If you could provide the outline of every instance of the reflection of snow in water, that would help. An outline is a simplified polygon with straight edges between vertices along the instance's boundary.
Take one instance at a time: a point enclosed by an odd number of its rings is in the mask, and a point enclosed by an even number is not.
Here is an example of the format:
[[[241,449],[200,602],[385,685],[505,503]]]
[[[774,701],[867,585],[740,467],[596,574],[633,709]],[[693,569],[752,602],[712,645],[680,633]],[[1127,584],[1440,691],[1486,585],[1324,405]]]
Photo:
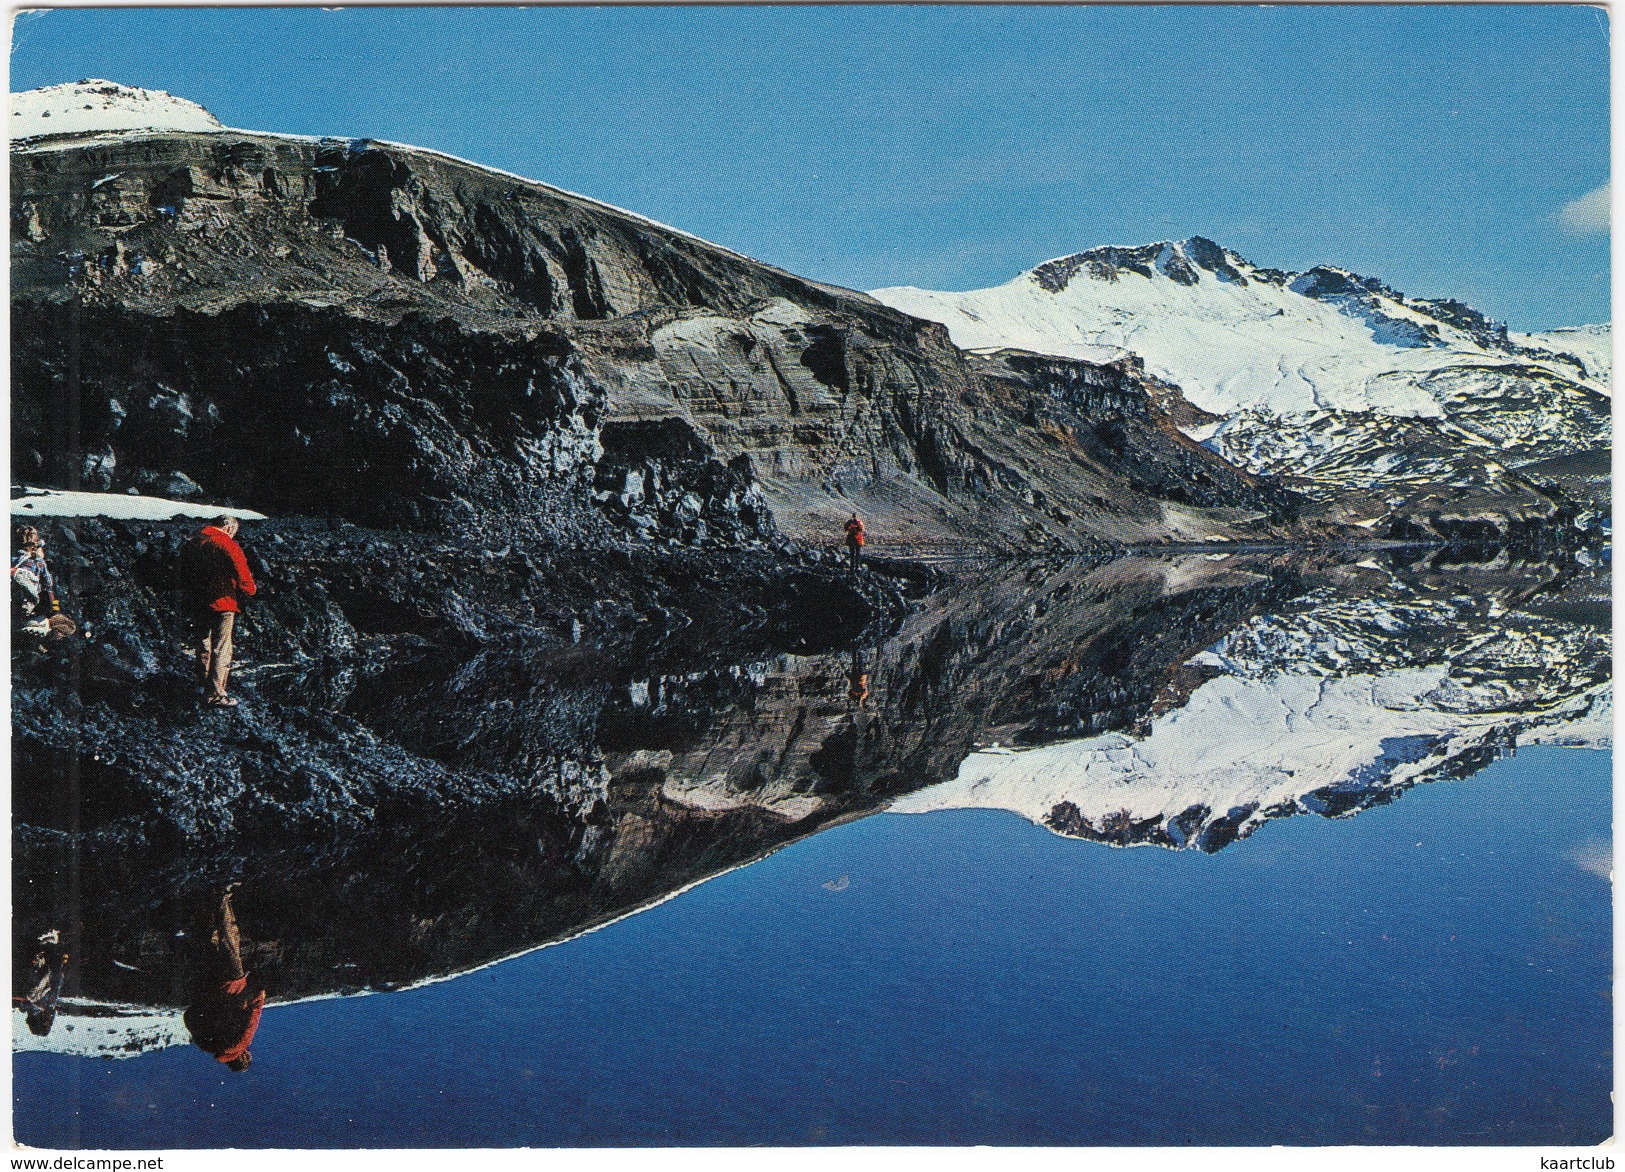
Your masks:
[[[890,809],[903,814],[964,807],[1008,809],[1060,833],[1115,842],[1215,849],[1272,818],[1300,812],[1347,814],[1417,782],[1472,772],[1494,756],[1531,743],[1610,748],[1612,710],[1605,634],[1545,620],[1498,617],[1495,629],[1463,621],[1451,605],[1328,600],[1300,615],[1256,619],[1189,661],[1187,666],[1213,675],[1135,734],[1113,733],[1011,754],[973,753],[954,779],[901,798]],[[1579,864],[1606,876],[1608,866],[1590,857]]]
[[[1606,881],[1612,881],[1612,850],[1610,842],[1593,838],[1570,850],[1565,857],[1583,870]]]
[[[1154,819],[1180,847],[1192,843],[1208,823],[1228,816],[1243,835],[1271,816],[1302,810],[1335,813],[1336,790],[1398,789],[1437,774],[1468,753],[1511,748],[1507,734],[1515,724],[1504,713],[1460,714],[1429,709],[1424,700],[1443,681],[1443,668],[1331,680],[1296,675],[1265,683],[1223,676],[1200,687],[1186,706],[1158,718],[1145,738],[1109,734],[1008,755],[971,754],[955,779],[902,798],[890,808],[903,814],[962,807],[1006,808],[1044,825],[1055,825],[1059,809],[1070,804],[1074,814],[1099,831],[1127,835],[1133,825]],[[1577,720],[1597,723],[1595,709],[1607,707],[1609,684],[1536,717],[1546,739],[1573,742]]]
[[[181,1010],[106,1003],[64,998],[58,1003],[58,1013],[52,1030],[46,1036],[35,1036],[27,1027],[22,1012],[12,1012],[12,1047],[14,1052],[38,1052],[63,1053],[102,1058],[120,1059],[133,1057],[141,1053],[190,1043],[190,1035],[183,1022]]]

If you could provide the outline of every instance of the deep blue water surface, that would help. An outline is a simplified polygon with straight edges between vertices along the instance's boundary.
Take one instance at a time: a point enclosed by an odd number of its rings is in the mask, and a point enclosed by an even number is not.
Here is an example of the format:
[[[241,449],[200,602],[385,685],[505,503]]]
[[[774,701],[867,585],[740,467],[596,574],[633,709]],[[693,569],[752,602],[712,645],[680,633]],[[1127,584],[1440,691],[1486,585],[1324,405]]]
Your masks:
[[[1275,822],[1214,856],[1146,847],[1124,850],[1060,838],[1009,814],[976,811],[877,816],[827,831],[607,929],[449,981],[394,994],[274,1006],[264,1015],[250,1072],[232,1076],[191,1046],[117,1062],[31,1053],[15,1057],[16,1136],[30,1145],[88,1147],[934,1144],[1578,1144],[1602,1141],[1611,1121],[1610,897],[1595,863],[1610,840],[1609,755],[1589,750],[1533,749],[1466,779],[1421,786],[1394,804],[1334,822],[1307,816]]]

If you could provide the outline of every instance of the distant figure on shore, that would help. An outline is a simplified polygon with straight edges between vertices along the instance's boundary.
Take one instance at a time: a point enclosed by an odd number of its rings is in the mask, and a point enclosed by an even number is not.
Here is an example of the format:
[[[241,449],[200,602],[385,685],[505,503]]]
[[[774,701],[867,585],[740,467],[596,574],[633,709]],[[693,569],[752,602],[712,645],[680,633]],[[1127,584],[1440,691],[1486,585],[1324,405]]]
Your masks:
[[[183,547],[180,560],[180,582],[194,629],[206,705],[228,707],[239,703],[226,693],[233,652],[233,634],[241,599],[254,595],[256,587],[244,554],[234,537],[240,525],[235,517],[220,516]]]
[[[48,1036],[53,1026],[66,963],[70,955],[61,944],[59,932],[53,928],[38,937],[38,948],[31,961],[27,990],[21,995],[13,997],[13,1003],[23,1011],[28,1029],[36,1036]]]
[[[44,539],[36,528],[30,525],[18,525],[14,532],[15,551],[11,564],[13,626],[15,631],[41,638],[62,638],[75,632],[75,624],[62,614],[54,579],[46,560]]]
[[[862,549],[866,540],[865,526],[854,512],[844,526],[850,568],[855,571],[860,567]]]
[[[252,1060],[249,1048],[259,1024],[266,993],[262,983],[251,983],[242,963],[240,935],[231,902],[233,888],[227,888],[212,911],[196,994],[182,1017],[194,1043],[236,1073],[247,1070]]]

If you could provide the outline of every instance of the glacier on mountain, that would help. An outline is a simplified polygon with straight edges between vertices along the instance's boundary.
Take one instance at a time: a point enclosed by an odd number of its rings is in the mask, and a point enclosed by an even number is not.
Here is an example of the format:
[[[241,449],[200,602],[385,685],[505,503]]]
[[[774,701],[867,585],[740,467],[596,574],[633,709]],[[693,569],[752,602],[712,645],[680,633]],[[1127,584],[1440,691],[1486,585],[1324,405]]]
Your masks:
[[[871,295],[897,309],[946,324],[955,342],[966,350],[1012,348],[1108,362],[1131,352],[1143,359],[1150,374],[1177,383],[1195,406],[1218,415],[1261,408],[1282,415],[1322,410],[1371,411],[1399,415],[1443,416],[1447,405],[1423,377],[1448,368],[1517,362],[1607,394],[1607,379],[1593,377],[1580,352],[1600,349],[1595,335],[1567,332],[1514,336],[1459,302],[1411,299],[1370,278],[1324,265],[1298,275],[1260,267],[1201,237],[1131,249],[1107,246],[1045,263],[996,288],[954,294],[904,287],[874,290]]]
[[[946,324],[955,343],[971,350],[1017,349],[1102,362],[1137,354],[1151,375],[1178,385],[1188,402],[1220,421],[1187,425],[1185,432],[1252,472],[1302,479],[1294,486],[1325,499],[1346,490],[1434,476],[1443,483],[1478,484],[1520,464],[1607,447],[1610,441],[1609,326],[1592,326],[1517,335],[1456,300],[1407,297],[1379,281],[1328,265],[1295,274],[1257,266],[1209,240],[1195,238],[1133,248],[1103,247],[1046,262],[999,287],[955,294],[905,287],[874,290],[872,296],[899,310]]]

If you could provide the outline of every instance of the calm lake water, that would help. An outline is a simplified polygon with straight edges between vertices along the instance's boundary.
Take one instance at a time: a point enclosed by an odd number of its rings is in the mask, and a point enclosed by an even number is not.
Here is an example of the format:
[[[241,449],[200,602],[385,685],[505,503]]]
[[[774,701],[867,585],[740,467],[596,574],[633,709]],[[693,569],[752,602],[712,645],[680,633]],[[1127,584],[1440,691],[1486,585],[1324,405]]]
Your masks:
[[[119,1062],[27,1053],[15,1058],[17,1138],[46,1147],[845,1144],[1588,1144],[1611,1131],[1610,887],[1592,865],[1611,830],[1607,753],[1539,747],[1343,822],[1290,818],[1219,854],[1108,847],[1061,838],[1005,812],[971,811],[879,816],[832,829],[598,932],[453,979],[397,993],[274,1006],[265,1013],[248,1074],[232,1076],[195,1049],[178,1047]]]
[[[245,1073],[232,1073],[189,1042],[166,940],[186,935],[167,891],[194,881],[124,854],[73,856],[91,919],[51,1037],[29,1040],[14,1011],[15,1136],[48,1148],[837,1145],[1546,1145],[1599,1143],[1611,1133],[1611,816],[1606,629],[1591,586],[1553,597],[1548,570],[1340,569],[1284,578],[1275,564],[1180,559],[998,576],[862,651],[628,681],[598,699],[605,783],[550,822],[515,814],[313,859],[302,852],[247,860],[237,906],[250,969],[266,968],[272,989]],[[115,1002],[148,1015],[122,1034],[96,1034],[98,1007]],[[22,879],[62,866],[31,846],[18,857]]]

